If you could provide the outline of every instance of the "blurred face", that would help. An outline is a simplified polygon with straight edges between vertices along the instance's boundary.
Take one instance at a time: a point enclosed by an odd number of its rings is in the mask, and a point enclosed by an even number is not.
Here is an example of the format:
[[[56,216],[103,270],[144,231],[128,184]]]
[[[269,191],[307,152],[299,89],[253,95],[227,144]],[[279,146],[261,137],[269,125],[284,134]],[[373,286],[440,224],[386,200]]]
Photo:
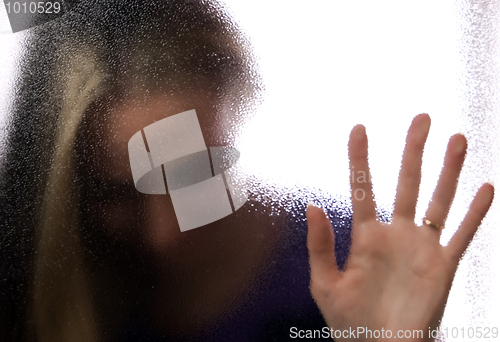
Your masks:
[[[93,181],[97,186],[94,193],[95,199],[89,198],[87,202],[91,205],[99,226],[112,236],[132,244],[140,239],[150,251],[157,255],[167,254],[187,236],[199,234],[181,234],[169,195],[146,195],[137,191],[133,183],[128,151],[128,142],[135,133],[155,122],[190,109],[196,108],[204,136],[208,144],[217,143],[218,132],[214,127],[214,115],[208,99],[197,96],[176,96],[134,97],[111,106],[99,109],[97,113],[92,113],[86,123],[86,130],[89,152],[82,166],[82,172],[88,180]]]
[[[182,95],[160,95],[148,97],[137,96],[109,105],[98,106],[87,113],[77,141],[78,171],[82,189],[80,193],[84,224],[90,229],[98,230],[106,236],[127,246],[138,253],[150,256],[161,282],[158,305],[164,308],[176,306],[176,317],[169,319],[176,327],[183,326],[181,320],[205,321],[218,314],[234,302],[244,284],[251,284],[254,278],[260,271],[273,245],[275,230],[270,228],[270,218],[257,217],[255,207],[250,211],[247,204],[234,213],[215,222],[181,233],[170,196],[142,194],[135,189],[131,172],[128,151],[128,141],[135,133],[159,120],[192,109],[196,110],[201,129],[207,146],[219,146],[228,140],[229,132],[224,131],[219,123],[224,120],[217,112],[214,99],[206,95],[189,93]],[[198,303],[195,308],[185,303]]]

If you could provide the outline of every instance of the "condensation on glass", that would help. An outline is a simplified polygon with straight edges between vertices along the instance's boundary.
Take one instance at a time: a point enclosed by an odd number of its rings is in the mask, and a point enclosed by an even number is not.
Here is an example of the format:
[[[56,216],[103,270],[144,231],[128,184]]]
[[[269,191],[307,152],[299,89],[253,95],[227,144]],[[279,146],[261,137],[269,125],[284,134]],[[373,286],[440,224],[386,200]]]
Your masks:
[[[337,261],[344,265],[350,242],[349,173],[347,159],[347,135],[355,122],[367,125],[375,195],[383,214],[391,209],[406,129],[413,115],[427,111],[434,120],[424,156],[422,188],[416,215],[422,217],[438,176],[448,136],[460,130],[469,140],[469,150],[442,242],[447,243],[480,183],[498,180],[498,3],[475,1],[406,4],[396,1],[343,3],[319,2],[312,5],[290,1],[150,1],[128,0],[104,1],[64,1],[64,14],[47,20],[37,19],[15,34],[3,6],[0,19],[1,108],[0,251],[0,340],[29,341],[164,341],[257,341],[288,340],[291,328],[322,329],[324,322],[310,294],[304,211],[309,200],[325,206],[335,229]],[[443,322],[447,328],[494,327],[500,306],[498,292],[498,206],[496,200],[458,271]],[[449,336],[448,341],[472,339]]]

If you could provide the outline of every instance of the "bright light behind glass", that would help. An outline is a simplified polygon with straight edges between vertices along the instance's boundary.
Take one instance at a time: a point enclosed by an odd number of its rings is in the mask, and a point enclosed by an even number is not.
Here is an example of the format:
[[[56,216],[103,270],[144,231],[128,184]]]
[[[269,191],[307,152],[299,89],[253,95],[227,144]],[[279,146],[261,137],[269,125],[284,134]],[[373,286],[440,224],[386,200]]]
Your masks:
[[[15,78],[15,74],[17,70],[17,64],[21,51],[21,42],[26,36],[26,32],[21,32],[17,34],[13,34],[11,29],[6,10],[4,5],[0,3],[0,132],[4,132],[6,128],[9,109],[13,99],[13,89]],[[0,133],[0,158],[3,154],[1,145],[7,134]]]
[[[389,1],[254,1],[226,0],[230,11],[247,33],[255,48],[266,89],[265,100],[242,138],[241,151],[248,172],[276,186],[298,186],[319,188],[335,195],[349,196],[349,174],[347,154],[348,135],[354,125],[360,123],[366,125],[369,142],[369,155],[376,199],[379,205],[390,210],[393,201],[406,132],[413,117],[421,112],[430,113],[432,125],[424,155],[421,187],[416,222],[421,222],[439,175],[447,142],[451,135],[461,132],[469,139],[469,151],[459,185],[458,193],[441,240],[445,245],[463,217],[475,192],[483,182],[498,180],[498,45],[497,31],[499,10],[495,2],[421,1],[417,2]],[[498,206],[496,200],[457,274],[443,325],[448,327],[495,326],[498,316],[499,278],[498,273],[499,251],[498,216]],[[450,341],[474,339],[448,337]]]
[[[366,125],[370,143],[370,156],[377,197],[382,204],[392,202],[406,131],[414,115],[424,112],[430,113],[433,121],[429,143],[434,148],[426,150],[426,158],[435,158],[440,163],[431,169],[433,179],[437,177],[448,137],[459,130],[458,121],[449,119],[459,116],[457,32],[457,27],[452,3],[428,4],[402,4],[396,1],[383,3],[375,2],[316,2],[306,6],[301,2],[254,2],[228,1],[229,6],[248,33],[258,55],[266,89],[266,99],[243,140],[249,167],[255,172],[279,182],[302,183],[345,195],[349,193],[348,175],[347,142],[350,129],[357,123]],[[266,158],[265,164],[254,160]]]

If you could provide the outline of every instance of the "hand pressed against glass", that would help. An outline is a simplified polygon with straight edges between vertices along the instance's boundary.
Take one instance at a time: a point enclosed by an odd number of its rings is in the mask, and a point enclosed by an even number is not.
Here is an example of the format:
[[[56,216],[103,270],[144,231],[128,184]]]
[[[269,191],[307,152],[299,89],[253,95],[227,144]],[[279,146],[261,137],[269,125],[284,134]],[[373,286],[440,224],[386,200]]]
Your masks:
[[[322,210],[310,205],[307,210],[308,226],[308,244],[311,268],[311,291],[329,327],[338,330],[361,327],[373,330],[390,330],[394,337],[399,330],[423,330],[423,338],[406,339],[424,341],[431,340],[428,336],[429,328],[436,329],[439,325],[458,263],[490,206],[493,198],[493,187],[485,183],[477,193],[465,218],[447,246],[440,246],[439,237],[455,194],[457,181],[466,154],[466,138],[458,133],[450,138],[441,175],[426,213],[426,224],[419,226],[414,223],[419,184],[423,150],[430,126],[430,117],[424,113],[414,118],[408,132],[399,178],[392,222],[388,224],[377,220],[369,176],[366,183],[356,183],[353,178],[351,185],[353,212],[352,245],[348,261],[343,271],[338,270],[333,250],[334,237],[330,223]],[[360,125],[352,129],[349,144],[350,169],[356,173],[362,171],[369,175],[367,155],[367,139],[364,127]],[[354,193],[358,189],[362,189],[366,195],[363,200],[357,200]],[[372,339],[380,341],[384,338]]]

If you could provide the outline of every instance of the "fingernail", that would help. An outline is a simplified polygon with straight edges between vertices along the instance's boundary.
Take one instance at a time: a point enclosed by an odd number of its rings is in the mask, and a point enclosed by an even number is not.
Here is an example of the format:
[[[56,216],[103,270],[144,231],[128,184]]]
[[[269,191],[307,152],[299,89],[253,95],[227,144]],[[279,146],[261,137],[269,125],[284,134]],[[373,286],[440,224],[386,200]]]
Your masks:
[[[353,138],[359,141],[362,141],[366,139],[366,129],[364,125],[359,124],[355,126],[351,132],[351,138]]]
[[[484,203],[490,205],[491,201],[493,200],[494,194],[494,187],[492,188],[484,194],[482,199]],[[494,185],[489,182],[487,183],[489,183],[493,186]]]
[[[456,145],[455,149],[457,153],[461,153],[461,152],[465,151],[466,147],[466,144],[465,139],[459,139],[459,140],[456,144]]]
[[[430,128],[430,116],[429,118],[428,114],[424,114],[427,115],[428,119],[424,120],[423,121],[422,126],[421,124],[422,129],[425,129],[423,130],[428,131]]]

